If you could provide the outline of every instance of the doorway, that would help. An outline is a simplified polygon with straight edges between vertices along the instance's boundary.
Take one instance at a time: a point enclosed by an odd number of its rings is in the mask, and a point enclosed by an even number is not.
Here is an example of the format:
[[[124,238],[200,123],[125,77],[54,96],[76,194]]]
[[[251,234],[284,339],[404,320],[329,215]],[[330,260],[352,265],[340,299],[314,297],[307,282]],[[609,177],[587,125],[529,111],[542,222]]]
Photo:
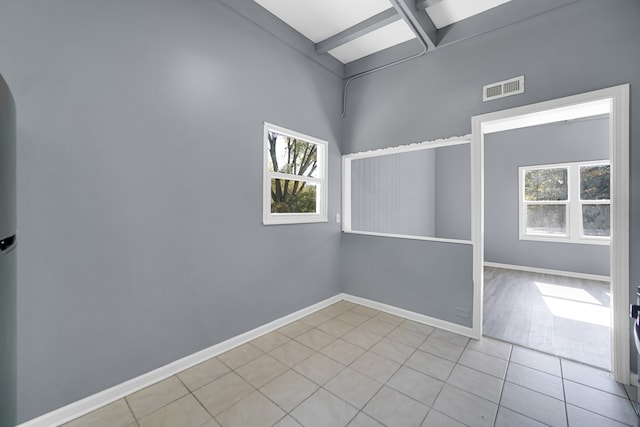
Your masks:
[[[608,104],[604,102],[594,109],[595,115],[495,132],[485,133],[484,180],[484,252],[485,258],[483,331],[484,335],[609,370],[610,360],[609,236],[610,232],[610,152],[609,117]]]
[[[479,339],[483,333],[483,312],[485,245],[485,137],[491,133],[556,122],[609,113],[609,129],[611,177],[611,231],[609,260],[610,266],[611,320],[612,329],[611,340],[611,371],[614,378],[621,383],[629,383],[629,339],[628,326],[629,280],[628,247],[629,235],[628,200],[629,178],[628,151],[629,141],[629,85],[615,87],[531,105],[472,117],[473,140],[472,145],[472,230],[474,250],[474,302],[473,335]]]

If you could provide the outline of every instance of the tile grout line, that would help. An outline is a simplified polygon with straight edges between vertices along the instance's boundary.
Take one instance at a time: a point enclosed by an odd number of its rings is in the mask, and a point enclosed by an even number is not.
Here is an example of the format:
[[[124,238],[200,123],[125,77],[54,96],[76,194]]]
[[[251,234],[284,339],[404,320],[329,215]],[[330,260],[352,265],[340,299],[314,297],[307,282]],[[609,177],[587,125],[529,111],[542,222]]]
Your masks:
[[[124,400],[136,424],[139,425],[138,420],[136,416],[131,407],[131,406],[126,398],[127,396],[121,399]]]
[[[354,408],[357,411],[347,424],[351,423],[363,410],[355,407],[348,402],[333,393],[329,390],[323,387],[327,384],[341,372],[345,370],[343,369],[337,373],[326,381],[323,385],[319,385],[309,378],[308,378],[303,374],[296,371],[292,368],[289,368],[303,377],[314,384],[319,386],[317,390],[316,390],[299,403],[293,408],[289,412],[285,411],[286,413],[285,417],[289,416],[295,420],[298,421],[292,414],[293,411],[300,406],[314,395],[320,390],[323,390]],[[313,349],[314,353],[304,360],[306,360],[314,355],[319,353],[324,356],[340,364],[345,368],[349,368],[355,361],[353,361],[348,365],[344,365],[340,362],[328,356],[326,356],[322,353],[320,351],[333,343],[339,339],[343,336],[355,329],[361,326],[362,324],[353,328],[348,332],[344,334],[339,337],[335,337],[335,339],[330,343],[318,350]],[[384,386],[385,385],[381,385],[381,386],[362,407],[363,408],[367,405]],[[329,320],[334,319],[339,316],[347,312],[352,311],[354,307],[351,308],[335,316],[329,318]],[[362,349],[365,350],[363,354],[364,354],[370,351],[370,349]],[[317,329],[317,326],[312,326],[311,329]],[[372,319],[375,315],[370,317],[367,321]],[[356,346],[361,349],[363,347]],[[361,357],[360,355],[356,360]],[[365,412],[364,414],[368,416]],[[323,332],[325,331],[319,330]]]
[[[538,393],[553,399],[560,400],[554,397],[541,392],[530,388],[523,385],[511,382],[507,380],[505,374],[505,379],[503,383],[503,389],[507,382],[531,391],[537,393]],[[524,417],[531,420],[544,425],[549,425],[541,421],[528,415],[522,413],[510,408],[505,407],[499,404],[497,409],[503,408],[507,409]],[[536,371],[548,374],[547,372],[542,371],[511,361],[511,356],[513,352],[513,348],[519,345],[514,344],[510,344],[512,345],[512,349],[509,356],[507,370],[507,374],[511,364],[513,363],[517,365],[536,370]],[[565,416],[566,414],[566,404],[565,400],[562,401],[565,402]],[[502,401],[502,391],[500,399]],[[562,377],[559,378],[562,380]],[[497,417],[496,420],[497,423]]]
[[[433,404],[429,407],[429,410],[425,416],[422,422],[422,424],[423,424],[430,412],[433,410],[440,413],[440,412],[435,409],[434,406],[441,393],[445,386],[446,385],[448,384],[447,381],[458,363],[456,360],[454,366],[449,374],[445,380],[443,381],[428,374],[424,373],[423,374],[443,383],[442,387],[440,389],[436,395],[433,400]],[[416,348],[412,355],[419,351],[421,346],[428,340],[438,328],[434,328],[427,336],[427,337],[421,344],[418,348]],[[462,423],[462,421],[460,421],[446,414],[442,413],[443,415],[456,421]],[[463,348],[466,349],[470,341],[467,341],[467,342]],[[461,358],[462,353],[458,356],[457,360]],[[405,366],[409,369],[414,369],[410,367],[408,367],[410,366],[402,365]],[[439,357],[441,356],[434,355],[432,356]],[[425,352],[425,353],[430,354],[432,353]],[[450,385],[454,388],[456,386]],[[419,373],[420,371],[415,370]],[[444,358],[443,358],[445,360],[449,360]]]
[[[390,376],[385,383],[378,383],[380,386],[372,396],[364,403],[360,409],[356,408],[357,410],[356,414],[350,419],[349,424],[358,416],[358,414],[362,413],[367,416],[370,417],[367,413],[362,410],[373,400],[373,398],[385,387],[387,387],[403,396],[428,408],[428,410],[424,417],[421,421],[421,425],[423,423],[433,406],[428,406],[423,403],[418,401],[410,396],[407,395],[401,391],[395,389],[395,388],[388,386],[389,380],[403,367],[405,367],[412,370],[405,364],[408,359],[419,350],[419,346],[423,344],[426,339],[434,332],[432,331],[427,335],[423,341],[418,347],[414,348],[410,355],[407,357],[403,363],[399,363],[377,353],[372,351],[372,348],[377,344],[375,344],[368,349],[366,349],[364,354],[370,352],[382,358],[393,362],[398,363],[398,367]],[[383,336],[379,342],[385,339],[388,339],[392,341],[397,343],[402,344],[388,337],[391,333],[401,328],[402,323],[408,319],[405,319],[400,323],[398,325],[394,325],[379,318],[379,320],[395,327],[390,332]],[[321,386],[321,388],[341,400],[344,401],[341,397],[336,395],[329,390],[324,388],[324,386]],[[353,363],[359,359],[357,358],[348,365],[342,365],[346,368],[350,368]],[[361,374],[370,379],[377,382],[376,380],[369,377],[367,375]],[[375,419],[378,423],[387,426],[379,420]],[[378,315],[375,315],[371,317],[368,319],[370,320],[374,318]],[[336,340],[341,338],[339,336]],[[353,370],[357,373],[360,372]],[[357,326],[353,329],[358,328]],[[327,383],[331,381],[330,379]],[[350,404],[345,401],[345,403]]]
[[[288,416],[297,421],[299,421],[292,414],[293,411],[300,406],[314,395],[320,390],[323,390],[328,393],[340,400],[344,402],[348,405],[356,409],[356,413],[354,415],[349,421],[350,424],[357,416],[362,410],[355,407],[348,402],[323,387],[345,369],[343,369],[337,373],[326,381],[323,385],[318,384],[311,379],[307,377],[303,374],[295,370],[294,367],[288,368],[288,370],[292,370],[307,380],[318,386],[318,389],[316,390],[300,402],[293,408],[289,412],[279,406],[276,402],[272,402],[277,406],[285,412],[285,416],[276,422],[276,424]],[[340,362],[332,358],[321,353],[321,350],[325,348],[333,343],[351,331],[359,327],[360,326],[356,326],[348,332],[338,337],[336,337],[329,333],[335,339],[330,343],[317,350],[314,349],[307,346],[293,338],[292,339],[304,346],[314,351],[314,353],[309,356],[299,363],[299,364],[312,357],[316,354],[320,354],[340,364],[345,368],[347,368],[356,361],[352,361],[349,365],[344,365]],[[339,316],[345,313],[352,311],[354,307],[353,307],[329,318],[327,321],[334,319]],[[310,330],[315,329],[325,333],[327,333],[317,328],[321,324],[314,326],[307,324],[307,326],[311,326]],[[363,407],[375,396],[384,385],[382,385]],[[362,349],[366,352],[370,351],[370,349]],[[371,316],[367,321],[371,319],[376,316]],[[265,395],[265,397],[271,401],[269,397]],[[284,376],[284,373],[280,374]],[[358,348],[362,347],[357,346]]]
[[[511,348],[510,347],[509,354],[507,360],[507,369],[505,372],[505,376],[502,382],[502,384],[496,412],[496,416],[494,420],[493,426],[496,427],[496,424],[498,420],[498,413],[500,410],[502,401],[502,397],[504,392],[504,388],[507,381],[507,376],[511,362],[511,358],[513,351],[513,345],[509,344]]]

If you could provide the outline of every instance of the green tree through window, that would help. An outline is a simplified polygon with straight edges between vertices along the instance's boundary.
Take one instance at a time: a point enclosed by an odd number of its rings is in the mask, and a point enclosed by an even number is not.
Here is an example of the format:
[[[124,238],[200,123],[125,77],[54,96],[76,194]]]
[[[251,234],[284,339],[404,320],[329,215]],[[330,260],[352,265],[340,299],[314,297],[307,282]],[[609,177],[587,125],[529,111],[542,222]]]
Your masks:
[[[610,234],[610,165],[605,161],[595,161],[591,162],[578,162],[544,166],[521,167],[521,224],[521,239],[541,239],[552,237],[574,242],[606,243]]]
[[[270,160],[270,171],[305,177],[314,177],[318,166],[317,157],[318,148],[316,144],[273,132],[268,132]],[[292,212],[301,213],[316,212],[316,189],[314,185],[310,185],[305,181],[293,179],[287,179],[273,178],[271,186],[271,213],[288,213]]]

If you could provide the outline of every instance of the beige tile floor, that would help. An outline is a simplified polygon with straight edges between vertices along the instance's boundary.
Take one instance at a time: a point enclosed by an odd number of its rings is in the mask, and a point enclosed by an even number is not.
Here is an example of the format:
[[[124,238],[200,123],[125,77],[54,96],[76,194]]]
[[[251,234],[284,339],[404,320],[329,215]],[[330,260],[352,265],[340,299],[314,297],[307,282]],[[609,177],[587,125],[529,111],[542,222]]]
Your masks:
[[[611,380],[607,372],[549,355],[488,338],[478,341],[341,300],[333,305],[158,383],[69,423],[64,426],[155,427],[273,426],[281,427],[395,426],[613,426],[636,425],[636,387],[622,386]]]

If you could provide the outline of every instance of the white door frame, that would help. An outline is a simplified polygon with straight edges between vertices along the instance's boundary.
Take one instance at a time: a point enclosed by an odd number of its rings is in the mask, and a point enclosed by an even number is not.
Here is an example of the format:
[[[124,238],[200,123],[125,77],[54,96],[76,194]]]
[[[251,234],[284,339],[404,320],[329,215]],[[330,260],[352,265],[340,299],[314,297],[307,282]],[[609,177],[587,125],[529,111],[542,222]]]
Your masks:
[[[629,135],[629,85],[627,84],[562,98],[472,117],[471,170],[472,208],[473,276],[474,286],[472,332],[474,338],[480,339],[482,335],[483,313],[484,220],[484,133],[493,126],[508,129],[519,127],[514,125],[510,127],[508,123],[528,118],[550,110],[568,109],[578,104],[594,103],[598,101],[608,101],[610,109],[610,150],[611,172],[611,235],[610,258],[610,283],[612,294],[612,308],[611,371],[615,380],[629,385],[630,375],[630,343],[628,311],[629,307]]]

